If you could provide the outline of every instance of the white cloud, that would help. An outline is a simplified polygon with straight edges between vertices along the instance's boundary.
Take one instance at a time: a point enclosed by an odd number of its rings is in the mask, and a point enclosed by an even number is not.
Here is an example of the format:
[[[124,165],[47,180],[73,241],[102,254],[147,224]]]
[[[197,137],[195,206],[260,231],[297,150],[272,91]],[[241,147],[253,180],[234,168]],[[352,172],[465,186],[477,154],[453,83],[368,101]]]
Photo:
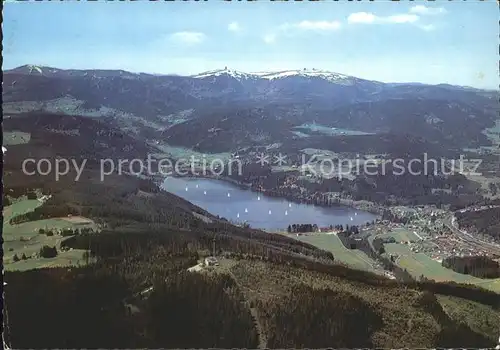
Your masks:
[[[233,32],[237,32],[241,31],[241,28],[238,22],[231,22],[228,26],[228,30]]]
[[[375,22],[377,20],[377,16],[371,13],[363,12],[356,12],[358,13],[353,13],[349,15],[347,19],[348,23],[366,23],[370,24]]]
[[[419,25],[418,27],[421,29],[425,31],[431,31],[435,30],[435,26],[432,24],[428,24],[426,25]]]
[[[183,32],[178,32],[174,33],[170,36],[172,40],[174,40],[185,44],[189,44],[189,45],[201,43],[205,38],[205,34],[200,32],[182,31]]]
[[[372,13],[362,12],[356,12],[358,13],[353,13],[349,15],[347,19],[348,23],[353,24],[363,23],[363,24],[386,23],[392,23],[396,24],[405,23],[414,23],[419,20],[419,16],[414,14],[400,14],[383,17],[377,16]]]
[[[423,5],[417,5],[410,8],[410,13],[412,13],[422,15],[434,15],[443,14],[447,12],[446,9],[442,8],[427,7]]]
[[[341,23],[337,21],[310,21],[304,20],[294,25],[294,27],[304,30],[314,30],[325,31],[336,30],[340,29],[341,25]]]
[[[264,42],[267,44],[271,44],[275,42],[276,40],[276,34],[271,34],[273,33],[269,34],[268,34],[263,37]]]

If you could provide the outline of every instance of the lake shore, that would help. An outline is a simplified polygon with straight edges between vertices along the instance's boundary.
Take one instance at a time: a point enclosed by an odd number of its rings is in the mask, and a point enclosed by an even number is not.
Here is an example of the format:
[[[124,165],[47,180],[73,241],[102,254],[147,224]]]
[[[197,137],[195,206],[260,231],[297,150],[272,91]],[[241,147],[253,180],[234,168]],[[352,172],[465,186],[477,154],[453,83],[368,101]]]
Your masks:
[[[331,204],[317,203],[312,201],[308,201],[306,198],[294,195],[282,196],[284,195],[275,195],[272,190],[262,190],[256,188],[249,183],[244,183],[225,176],[201,175],[191,175],[189,174],[185,176],[172,176],[177,178],[206,179],[215,180],[229,183],[241,189],[248,190],[257,193],[259,193],[266,197],[284,199],[297,204],[307,204],[319,207],[327,208],[336,207],[347,207],[370,213],[377,216],[381,216],[383,212],[386,208],[384,206],[368,201],[356,201],[351,199],[339,198],[337,193],[331,193],[333,198]],[[160,187],[168,176],[157,176],[154,180]]]

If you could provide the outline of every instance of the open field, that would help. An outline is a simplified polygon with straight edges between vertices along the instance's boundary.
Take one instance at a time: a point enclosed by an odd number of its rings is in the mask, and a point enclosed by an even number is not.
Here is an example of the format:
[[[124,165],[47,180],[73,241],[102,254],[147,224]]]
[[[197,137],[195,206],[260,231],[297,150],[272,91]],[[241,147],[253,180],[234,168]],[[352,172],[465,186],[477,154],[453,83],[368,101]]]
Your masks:
[[[30,236],[21,236],[17,239],[12,236],[6,238],[4,234],[4,264],[12,263],[12,258],[16,253],[19,258],[24,254],[28,257],[33,255],[34,253],[38,253],[40,249],[43,245],[54,246],[58,247],[63,237],[56,235],[51,236],[47,236],[44,234],[38,234]]]
[[[57,267],[70,266],[84,265],[86,262],[83,255],[86,250],[71,250],[69,251],[59,251],[57,256],[54,258],[32,258],[25,260],[21,260],[15,263],[5,263],[4,267],[6,271],[24,271],[39,268]]]
[[[200,162],[200,165],[203,160],[205,160],[208,162],[218,159],[225,161],[229,161],[231,157],[231,153],[227,152],[223,153],[212,153],[214,154],[201,153],[188,148],[182,147],[177,147],[164,144],[156,145],[156,147],[161,151],[156,154],[152,154],[153,158],[161,159],[165,158],[182,159],[191,159],[193,156],[195,162]]]
[[[333,254],[335,259],[348,265],[354,268],[373,272],[377,269],[374,268],[375,262],[363,252],[359,250],[351,250],[346,248],[335,234],[314,234],[316,235],[300,236],[296,238],[300,240],[316,246],[321,249],[329,251]]]
[[[3,134],[3,145],[5,146],[21,144],[27,143],[29,142],[31,138],[31,134],[29,133],[17,131],[4,131]]]
[[[358,130],[353,130],[338,128],[334,128],[314,123],[313,124],[307,123],[294,127],[294,129],[299,130],[322,133],[323,134],[331,136],[348,135],[369,135],[370,133],[363,132]]]
[[[93,221],[87,218],[80,216],[72,216],[70,217],[62,218],[62,220],[73,224],[75,225],[79,225],[92,224],[93,222]]]
[[[479,282],[477,278],[474,284],[486,289],[488,289],[496,292],[500,294],[500,278],[496,278],[496,279],[485,280],[483,279],[479,279]]]
[[[438,300],[446,313],[453,319],[459,320],[468,325],[473,330],[480,333],[485,333],[494,334],[498,332],[498,326],[500,323],[500,312],[489,307],[473,301],[450,296],[437,295]]]
[[[394,237],[398,243],[402,242],[403,241],[418,241],[420,238],[416,235],[409,229],[401,228],[398,228],[394,229],[390,232],[380,235],[377,237],[384,238]]]
[[[30,212],[43,204],[38,200],[31,200],[25,199],[27,200],[22,200],[12,204],[12,205],[5,207],[3,211],[4,219],[4,230],[5,228],[5,223],[8,223],[9,220],[15,216],[16,216]]]
[[[422,275],[428,278],[438,281],[453,281],[461,283],[467,283],[474,284],[493,291],[500,293],[500,279],[482,279],[471,276],[458,273],[450,269],[443,267],[439,262],[432,259],[424,253],[419,253],[411,252],[407,245],[399,244],[385,244],[385,251],[391,254],[395,254],[399,256],[396,262],[399,266],[405,269],[413,276],[418,278]]]
[[[74,264],[81,260],[84,251],[60,251],[60,243],[67,238],[57,234],[50,236],[39,233],[39,229],[50,230],[54,230],[90,228],[97,230],[97,226],[92,220],[82,217],[72,217],[56,218],[33,221],[14,225],[9,225],[9,219],[14,216],[32,211],[43,203],[37,200],[22,200],[4,208],[3,240],[4,258],[4,265],[6,270],[25,270],[50,266],[64,266]],[[58,257],[47,259],[34,257],[44,245],[55,246],[58,250]],[[29,259],[13,262],[14,254],[21,258],[23,254]]]
[[[46,219],[27,222],[15,225],[11,225],[4,222],[3,233],[4,242],[5,241],[20,239],[21,237],[28,238],[38,235],[39,229],[50,230],[78,229],[87,227],[96,229],[96,226],[92,220],[86,219],[87,221],[72,222],[65,218],[52,218],[50,219]]]

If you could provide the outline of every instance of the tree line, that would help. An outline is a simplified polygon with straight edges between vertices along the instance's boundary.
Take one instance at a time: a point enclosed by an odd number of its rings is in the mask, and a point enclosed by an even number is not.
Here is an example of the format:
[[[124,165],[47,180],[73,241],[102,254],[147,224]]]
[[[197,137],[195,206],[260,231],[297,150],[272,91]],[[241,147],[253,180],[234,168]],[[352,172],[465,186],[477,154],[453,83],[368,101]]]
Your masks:
[[[319,232],[319,228],[317,224],[292,224],[287,226],[287,233],[300,233]],[[332,231],[345,232],[351,234],[359,234],[359,226],[355,225],[350,225],[346,224],[345,226],[341,224],[331,225],[327,228]]]
[[[458,273],[471,275],[480,278],[496,278],[500,277],[500,264],[496,261],[486,256],[469,256],[461,257],[457,256],[454,256],[443,259],[442,266],[449,268]]]

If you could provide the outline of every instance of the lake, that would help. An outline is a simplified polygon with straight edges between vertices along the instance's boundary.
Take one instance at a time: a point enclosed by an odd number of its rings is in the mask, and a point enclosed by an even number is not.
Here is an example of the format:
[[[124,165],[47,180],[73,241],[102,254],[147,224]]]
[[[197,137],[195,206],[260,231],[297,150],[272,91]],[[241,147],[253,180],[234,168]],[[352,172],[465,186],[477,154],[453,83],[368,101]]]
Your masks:
[[[339,206],[331,207],[321,207],[308,204],[297,204],[284,199],[270,197],[238,187],[230,183],[219,180],[194,178],[181,178],[169,177],[163,181],[162,188],[183,198],[215,215],[237,222],[247,222],[251,227],[269,230],[285,230],[291,224],[316,224],[320,227],[339,224],[359,225],[376,220],[376,215],[348,207]]]

